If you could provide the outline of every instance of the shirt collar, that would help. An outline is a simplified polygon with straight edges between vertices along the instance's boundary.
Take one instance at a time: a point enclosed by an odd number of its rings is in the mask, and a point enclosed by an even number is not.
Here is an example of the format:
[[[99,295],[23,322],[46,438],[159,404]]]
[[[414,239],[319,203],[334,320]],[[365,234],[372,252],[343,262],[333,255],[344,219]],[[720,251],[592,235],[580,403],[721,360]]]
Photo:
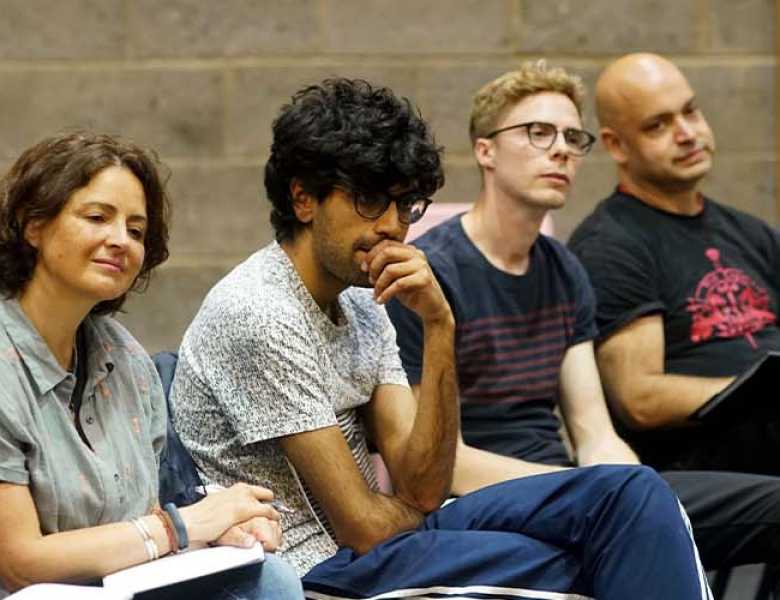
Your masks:
[[[58,385],[68,376],[68,372],[61,367],[38,331],[21,308],[16,298],[8,300],[0,300],[0,323],[29,373],[36,388],[38,397],[42,397]],[[93,317],[89,316],[85,320],[88,354],[88,368],[89,378],[96,383],[113,370],[114,362],[110,354],[111,348],[92,321]]]

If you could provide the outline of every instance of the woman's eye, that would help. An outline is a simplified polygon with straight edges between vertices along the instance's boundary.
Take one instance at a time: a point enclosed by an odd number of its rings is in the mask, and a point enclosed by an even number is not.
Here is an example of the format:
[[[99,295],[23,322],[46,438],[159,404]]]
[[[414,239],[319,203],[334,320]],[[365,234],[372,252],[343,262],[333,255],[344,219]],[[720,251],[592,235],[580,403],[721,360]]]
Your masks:
[[[140,229],[130,229],[129,232],[130,236],[134,239],[139,240],[143,240],[145,235],[145,234],[144,230]]]
[[[89,220],[95,222],[102,222],[105,220],[103,215],[101,214],[89,214],[85,217]]]

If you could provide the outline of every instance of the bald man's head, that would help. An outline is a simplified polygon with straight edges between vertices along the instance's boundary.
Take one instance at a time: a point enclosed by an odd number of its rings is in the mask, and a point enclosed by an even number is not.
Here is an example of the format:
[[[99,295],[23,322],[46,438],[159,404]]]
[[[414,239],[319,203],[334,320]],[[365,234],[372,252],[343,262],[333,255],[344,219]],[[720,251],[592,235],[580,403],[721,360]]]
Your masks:
[[[607,66],[601,74],[596,85],[596,105],[599,121],[601,126],[620,130],[625,123],[636,117],[637,105],[642,105],[647,98],[662,92],[664,88],[670,85],[683,85],[690,88],[689,84],[678,68],[668,60],[658,55],[649,53],[636,53],[623,56]]]
[[[596,99],[601,138],[605,148],[617,163],[622,185],[663,190],[693,189],[701,178],[709,171],[715,146],[712,132],[698,107],[694,93],[688,81],[678,68],[668,60],[655,54],[639,53],[625,56],[608,65],[597,80]]]

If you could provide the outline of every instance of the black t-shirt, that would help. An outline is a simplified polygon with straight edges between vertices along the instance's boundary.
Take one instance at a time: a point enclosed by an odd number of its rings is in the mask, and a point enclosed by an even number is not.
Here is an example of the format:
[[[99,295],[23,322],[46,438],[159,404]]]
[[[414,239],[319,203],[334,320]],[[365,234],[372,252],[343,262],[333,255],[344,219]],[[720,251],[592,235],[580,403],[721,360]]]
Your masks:
[[[629,195],[617,191],[601,203],[572,235],[568,244],[587,270],[597,297],[597,322],[602,340],[639,317],[654,314],[663,315],[666,372],[710,377],[735,375],[746,369],[769,350],[780,350],[780,330],[777,323],[778,303],[780,296],[780,238],[778,232],[757,218],[705,198],[702,211],[696,216],[675,215],[656,209]],[[627,430],[619,425],[618,429],[637,449],[643,461],[659,468],[685,466],[684,460],[720,437],[716,431],[667,429],[640,432]]]
[[[730,376],[743,371],[769,350],[780,350],[780,330],[777,323],[778,303],[780,296],[780,237],[777,231],[754,217],[705,198],[702,213],[691,217],[671,214],[651,207],[631,196],[617,192],[601,203],[573,234],[568,244],[588,272],[597,296],[597,322],[602,340],[638,317],[656,313],[663,313],[666,372],[704,376]]]
[[[558,399],[559,374],[563,358],[569,347],[594,338],[596,334],[594,320],[595,300],[583,268],[565,247],[553,239],[540,235],[532,247],[528,271],[522,276],[511,275],[492,266],[466,235],[457,216],[432,229],[413,243],[423,250],[452,308],[456,323],[455,347],[464,441],[470,445],[505,455],[548,464],[569,464],[569,458],[558,432],[560,424],[552,411]],[[397,330],[401,357],[411,384],[419,383],[422,369],[422,332],[420,318],[394,300],[388,304],[388,312]]]

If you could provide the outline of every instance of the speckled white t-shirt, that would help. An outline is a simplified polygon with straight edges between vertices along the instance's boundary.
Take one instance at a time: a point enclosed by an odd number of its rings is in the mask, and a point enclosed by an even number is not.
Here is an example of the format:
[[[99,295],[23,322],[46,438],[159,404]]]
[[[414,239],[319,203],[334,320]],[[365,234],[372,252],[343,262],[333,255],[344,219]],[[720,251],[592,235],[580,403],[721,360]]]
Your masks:
[[[231,272],[210,291],[184,337],[172,391],[175,424],[181,438],[209,482],[229,485],[240,480],[267,486],[294,513],[281,515],[285,541],[280,551],[301,575],[336,552],[337,547],[328,532],[329,525],[313,498],[306,494],[277,442],[278,437],[336,425],[340,426],[362,472],[371,486],[375,486],[373,471],[367,457],[365,437],[356,408],[370,401],[374,388],[381,384],[408,385],[395,342],[395,332],[383,308],[373,301],[370,290],[351,288],[339,295],[339,324],[334,324],[317,306],[282,248],[275,242],[255,253]]]

